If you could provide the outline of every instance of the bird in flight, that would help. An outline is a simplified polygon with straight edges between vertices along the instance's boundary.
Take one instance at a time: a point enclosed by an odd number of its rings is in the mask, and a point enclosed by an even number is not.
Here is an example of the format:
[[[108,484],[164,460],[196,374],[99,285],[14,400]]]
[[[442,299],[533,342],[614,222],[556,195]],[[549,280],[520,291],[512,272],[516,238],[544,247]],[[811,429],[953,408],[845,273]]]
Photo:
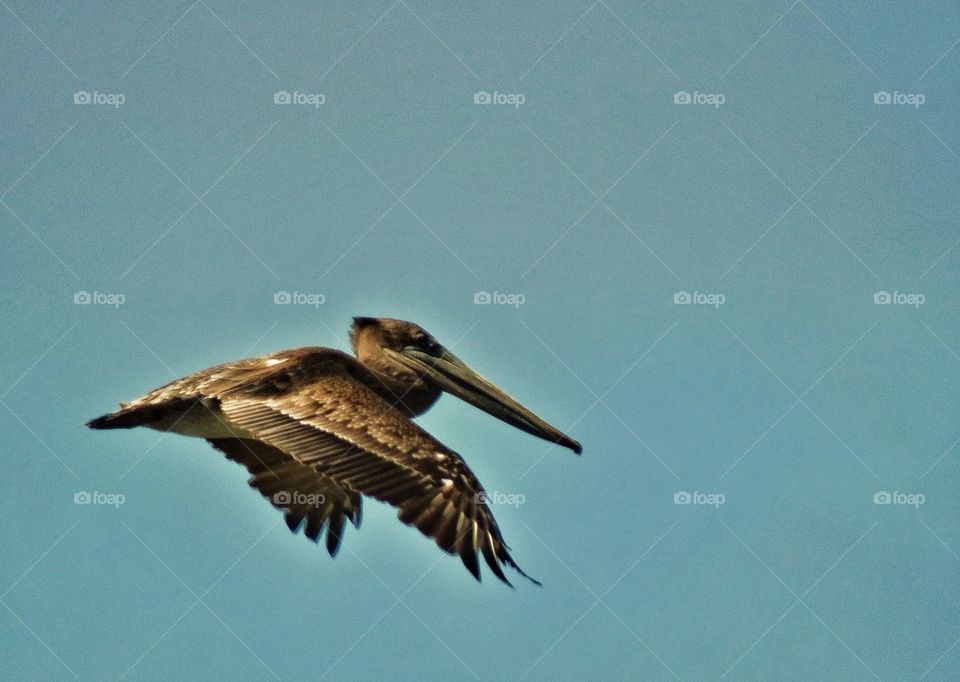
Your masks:
[[[399,519],[433,539],[444,552],[458,555],[471,574],[480,581],[478,554],[483,556],[491,571],[509,585],[501,564],[506,564],[535,583],[513,560],[489,507],[483,487],[462,457],[411,421],[431,407],[445,391],[526,432],[581,453],[582,445],[553,427],[468,366],[416,324],[395,319],[355,317],[349,336],[354,355],[323,347],[304,347],[226,363],[196,372],[154,390],[87,424],[94,429],[145,427],[204,439],[250,472],[249,484],[284,513],[288,527],[295,533],[305,524],[305,535],[316,542],[325,529],[327,551],[334,557],[340,545],[346,518],[359,528],[363,495],[397,506]]]

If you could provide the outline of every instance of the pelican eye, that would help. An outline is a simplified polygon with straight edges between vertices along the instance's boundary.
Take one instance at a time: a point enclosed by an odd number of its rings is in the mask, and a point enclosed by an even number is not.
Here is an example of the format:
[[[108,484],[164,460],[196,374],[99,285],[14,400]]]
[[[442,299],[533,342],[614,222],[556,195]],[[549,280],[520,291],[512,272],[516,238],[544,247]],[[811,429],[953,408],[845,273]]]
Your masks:
[[[423,335],[415,338],[415,348],[423,352],[433,355],[438,355],[442,349],[441,345],[436,340],[429,336]]]

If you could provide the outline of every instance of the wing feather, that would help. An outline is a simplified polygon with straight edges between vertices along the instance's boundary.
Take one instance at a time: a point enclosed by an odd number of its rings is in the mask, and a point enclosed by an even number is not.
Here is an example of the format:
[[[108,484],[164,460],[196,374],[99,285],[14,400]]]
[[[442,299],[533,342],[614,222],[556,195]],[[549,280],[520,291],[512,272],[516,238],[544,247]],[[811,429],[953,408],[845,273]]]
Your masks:
[[[312,467],[306,466],[287,453],[260,441],[244,439],[209,439],[210,443],[230,459],[243,464],[251,475],[249,483],[276,507],[286,510],[285,521],[292,532],[296,532],[307,519],[305,535],[317,542],[326,522],[328,526],[327,546],[332,556],[337,550],[342,534],[344,516],[351,519],[355,526],[359,526],[361,495],[333,479],[325,476]],[[336,527],[337,542],[332,549],[329,534]],[[297,503],[304,498],[310,503]]]
[[[316,468],[320,472],[352,489],[397,506],[399,519],[433,538],[443,551],[458,555],[471,573],[478,576],[477,553],[485,551],[485,559],[498,567],[492,572],[506,582],[499,564],[504,563],[526,575],[513,561],[485,499],[483,488],[462,458],[416,425],[365,384],[360,374],[368,371],[347,355],[338,354],[336,361],[316,362],[317,371],[290,390],[274,391],[275,382],[267,376],[242,386],[230,387],[215,396],[227,421]]]
[[[327,549],[333,555],[340,546],[344,517],[360,524],[360,495],[368,495],[398,507],[398,519],[433,538],[444,551],[459,555],[467,569],[479,580],[478,553],[482,553],[493,574],[508,584],[500,564],[507,564],[529,579],[511,557],[491,511],[485,503],[482,485],[460,456],[437,441],[377,393],[374,375],[353,357],[332,349],[302,348],[220,365],[168,384],[127,405],[130,410],[175,399],[203,399],[214,402],[227,423],[250,434],[252,439],[209,439],[213,445],[246,466],[252,475],[249,482],[276,505],[285,508],[288,525],[295,530],[306,520],[305,534],[316,541],[326,523]],[[301,492],[315,492],[331,496],[332,505],[311,506],[277,504],[277,495],[295,490]]]

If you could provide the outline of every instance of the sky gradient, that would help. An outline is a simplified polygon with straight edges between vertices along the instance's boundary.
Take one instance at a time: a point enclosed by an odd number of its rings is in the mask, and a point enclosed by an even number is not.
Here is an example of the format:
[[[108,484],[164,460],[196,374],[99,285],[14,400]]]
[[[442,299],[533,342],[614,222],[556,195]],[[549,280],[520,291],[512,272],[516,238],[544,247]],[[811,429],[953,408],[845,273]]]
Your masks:
[[[732,679],[950,680],[960,678],[960,354],[960,10],[951,1],[898,6],[813,0],[721,3],[503,2],[457,7],[434,1],[335,3],[171,2],[153,6],[4,1],[0,10],[2,126],[0,130],[0,306],[5,332],[0,339],[0,539],[0,679],[464,679]],[[498,503],[492,507],[515,558],[543,587],[516,580],[512,591],[486,573],[482,585],[383,504],[366,501],[362,528],[348,530],[338,558],[284,528],[282,515],[246,485],[246,473],[201,441],[144,430],[93,432],[83,422],[178,376],[227,360],[308,344],[345,349],[353,315],[408,318],[584,446],[582,458],[543,443],[448,396],[418,422],[466,459]]]

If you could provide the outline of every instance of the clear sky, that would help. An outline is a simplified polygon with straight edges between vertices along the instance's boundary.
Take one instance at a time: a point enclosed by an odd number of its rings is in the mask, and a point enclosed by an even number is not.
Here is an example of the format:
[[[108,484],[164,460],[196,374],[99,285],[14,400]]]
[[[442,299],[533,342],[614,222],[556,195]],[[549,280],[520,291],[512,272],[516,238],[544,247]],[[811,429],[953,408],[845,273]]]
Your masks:
[[[819,0],[720,3],[532,2],[227,3],[217,0],[140,5],[4,1],[0,10],[0,142],[1,476],[0,487],[0,677],[7,679],[786,679],[960,679],[960,420],[960,44],[957,3],[832,3]],[[464,456],[499,503],[492,508],[519,564],[545,585],[480,583],[382,504],[367,501],[361,531],[349,529],[338,558],[284,528],[281,515],[246,485],[246,473],[201,441],[143,430],[93,433],[83,422],[170,379],[227,360],[308,344],[344,348],[352,315],[399,317],[420,323],[469,363],[584,444],[582,458],[521,433],[452,398],[444,398],[419,423]]]

